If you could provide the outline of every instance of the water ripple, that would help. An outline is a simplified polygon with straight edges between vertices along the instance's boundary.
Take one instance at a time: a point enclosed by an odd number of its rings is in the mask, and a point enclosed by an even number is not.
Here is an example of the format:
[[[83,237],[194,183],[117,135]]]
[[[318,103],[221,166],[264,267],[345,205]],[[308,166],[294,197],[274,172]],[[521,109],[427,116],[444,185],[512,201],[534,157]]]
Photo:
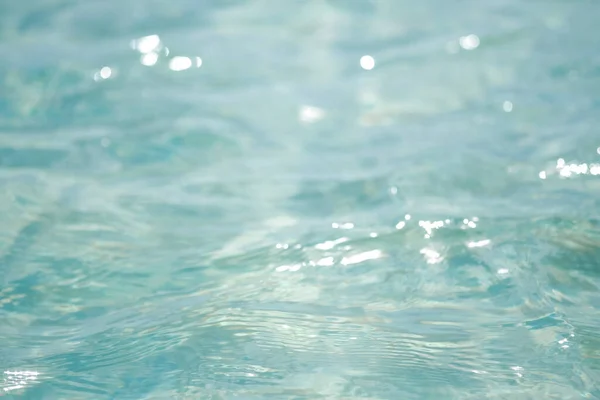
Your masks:
[[[26,398],[121,399],[193,398],[296,399],[543,399],[599,398],[600,244],[598,105],[598,36],[593,33],[599,8],[590,2],[549,2],[542,7],[513,0],[486,2],[311,1],[282,3],[254,0],[196,2],[191,0],[88,3],[80,1],[41,0],[0,4],[0,52],[6,56],[0,71],[0,289],[1,395]]]

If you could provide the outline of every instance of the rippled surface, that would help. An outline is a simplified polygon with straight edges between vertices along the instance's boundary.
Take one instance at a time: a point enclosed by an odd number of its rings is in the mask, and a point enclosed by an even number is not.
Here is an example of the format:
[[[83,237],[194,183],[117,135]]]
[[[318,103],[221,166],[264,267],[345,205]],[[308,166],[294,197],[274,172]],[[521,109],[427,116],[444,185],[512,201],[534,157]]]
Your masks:
[[[0,203],[0,368],[0,388],[7,397],[35,399],[558,399],[600,398],[600,132],[600,36],[596,34],[600,3],[593,1],[418,1],[131,0],[127,1],[31,0],[0,3]]]

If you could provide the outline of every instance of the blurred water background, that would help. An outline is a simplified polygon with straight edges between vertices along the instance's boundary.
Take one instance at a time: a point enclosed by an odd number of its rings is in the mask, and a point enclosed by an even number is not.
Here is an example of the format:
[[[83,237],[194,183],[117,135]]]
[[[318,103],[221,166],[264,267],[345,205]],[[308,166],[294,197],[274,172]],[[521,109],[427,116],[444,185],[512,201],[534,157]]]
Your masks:
[[[597,33],[599,1],[439,0],[106,0],[0,1],[0,344],[0,393],[11,399],[600,399],[600,37]]]

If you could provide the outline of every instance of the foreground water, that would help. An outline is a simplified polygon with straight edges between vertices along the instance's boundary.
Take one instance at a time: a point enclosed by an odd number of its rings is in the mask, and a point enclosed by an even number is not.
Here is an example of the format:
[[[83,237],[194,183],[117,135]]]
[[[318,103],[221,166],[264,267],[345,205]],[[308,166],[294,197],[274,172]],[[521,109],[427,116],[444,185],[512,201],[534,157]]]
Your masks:
[[[8,398],[39,399],[559,399],[600,398],[600,100],[600,35],[595,35],[600,3],[592,1],[413,1],[139,0],[121,1],[37,0],[0,3],[0,283],[0,390]]]

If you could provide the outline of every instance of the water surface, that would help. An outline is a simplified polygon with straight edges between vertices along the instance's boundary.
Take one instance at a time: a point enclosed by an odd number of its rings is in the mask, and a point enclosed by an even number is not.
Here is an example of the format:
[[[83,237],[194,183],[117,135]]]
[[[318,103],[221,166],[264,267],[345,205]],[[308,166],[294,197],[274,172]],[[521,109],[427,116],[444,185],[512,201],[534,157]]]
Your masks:
[[[0,4],[0,247],[0,368],[0,388],[9,399],[560,399],[600,398],[600,132],[600,36],[595,34],[600,4],[594,1],[356,0],[125,1],[35,0]]]

